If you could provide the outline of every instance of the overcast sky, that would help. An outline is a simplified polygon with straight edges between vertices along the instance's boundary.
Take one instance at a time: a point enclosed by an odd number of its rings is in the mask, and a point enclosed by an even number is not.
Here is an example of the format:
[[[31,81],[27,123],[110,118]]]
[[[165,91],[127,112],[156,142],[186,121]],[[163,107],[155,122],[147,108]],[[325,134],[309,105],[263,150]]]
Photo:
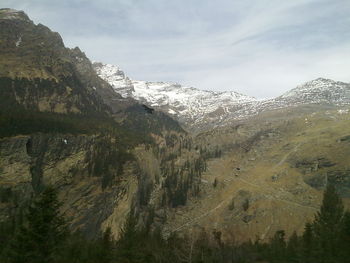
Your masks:
[[[260,98],[277,96],[303,82],[320,77],[350,82],[350,0],[160,0],[1,0],[1,6],[24,10],[35,23],[41,23],[60,33],[68,47],[79,46],[91,60],[119,65],[130,78],[137,80],[160,81],[169,81],[208,90],[232,90]]]

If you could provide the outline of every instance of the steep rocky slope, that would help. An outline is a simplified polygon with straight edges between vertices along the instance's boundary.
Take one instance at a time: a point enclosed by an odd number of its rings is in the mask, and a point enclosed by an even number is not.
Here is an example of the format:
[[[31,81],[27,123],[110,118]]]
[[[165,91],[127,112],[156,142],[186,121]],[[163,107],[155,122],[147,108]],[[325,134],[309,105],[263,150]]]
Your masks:
[[[148,222],[151,211],[153,211],[152,221],[156,227],[166,220],[165,208],[185,204],[187,197],[195,194],[195,189],[199,183],[197,176],[183,171],[180,178],[175,178],[175,173],[167,169],[172,161],[177,163],[175,169],[181,168],[189,157],[193,157],[188,150],[182,148],[182,155],[178,151],[177,146],[173,145],[177,139],[177,134],[173,133],[172,142],[158,136],[159,148],[153,148],[146,145],[140,145],[129,150],[123,148],[115,137],[103,135],[79,135],[43,133],[36,133],[31,135],[2,138],[0,144],[0,220],[4,220],[10,215],[18,213],[18,209],[24,208],[33,195],[40,192],[47,185],[52,185],[59,190],[60,198],[63,203],[63,211],[68,219],[72,230],[79,230],[90,237],[94,237],[100,233],[101,229],[111,228],[113,234],[117,236],[128,214],[132,208],[136,210],[141,225]],[[157,153],[162,151],[162,157]]]
[[[0,219],[19,213],[26,207],[27,203],[47,185],[52,185],[59,190],[59,194],[64,204],[64,209],[73,230],[79,229],[91,237],[98,235],[101,230],[111,226],[114,235],[118,235],[119,230],[131,208],[137,213],[141,225],[146,222],[151,209],[157,211],[169,206],[175,206],[185,203],[188,196],[194,195],[199,183],[198,174],[183,171],[180,179],[175,177],[178,167],[182,167],[184,162],[189,159],[188,165],[200,158],[199,154],[190,151],[183,144],[189,144],[191,140],[178,123],[162,112],[147,113],[143,107],[133,99],[125,99],[115,92],[109,84],[97,76],[90,61],[78,48],[70,49],[65,47],[60,36],[43,25],[35,25],[24,12],[8,9],[0,9],[0,166]],[[172,170],[168,169],[173,162]]]
[[[346,105],[350,103],[350,84],[321,78],[306,83],[276,98],[260,100],[234,92],[224,92],[204,91],[194,88],[184,87],[178,84],[153,82],[138,81],[130,80],[120,68],[109,64],[95,63],[94,67],[98,75],[112,85],[115,91],[125,97],[130,97],[159,109],[174,116],[187,128],[194,131],[201,131],[220,126],[229,125],[235,121],[245,119],[263,112],[280,108],[295,107],[300,105],[315,104]]]
[[[69,113],[76,113],[92,115],[118,112],[136,102],[125,100],[110,87],[110,85],[97,76],[89,60],[79,48],[70,49],[65,47],[60,35],[41,24],[35,25],[24,12],[10,9],[0,9],[0,16],[0,81],[2,89],[0,99],[3,109],[6,105],[11,108],[15,105],[28,109],[44,112]]]
[[[36,25],[22,12],[6,9],[0,9],[0,48],[1,52],[0,67],[1,94],[0,98],[2,107],[12,107],[16,104],[26,109],[55,112],[60,113],[83,113],[92,114],[98,112],[102,113],[109,111],[93,88],[87,82],[92,82],[93,77],[82,78],[82,75],[75,63],[75,60],[82,60],[86,56],[78,50],[70,50],[65,48],[62,40],[59,34],[52,31],[46,27],[40,24]],[[107,83],[100,80],[98,84],[101,88],[110,88]]]

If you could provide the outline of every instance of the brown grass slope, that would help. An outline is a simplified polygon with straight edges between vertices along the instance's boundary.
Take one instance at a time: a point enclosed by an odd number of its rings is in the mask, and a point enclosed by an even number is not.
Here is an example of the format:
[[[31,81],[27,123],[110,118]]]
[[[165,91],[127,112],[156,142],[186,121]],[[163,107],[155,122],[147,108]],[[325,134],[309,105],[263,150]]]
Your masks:
[[[320,205],[322,196],[322,192],[327,182],[334,183],[348,205],[350,194],[350,115],[348,109],[343,109],[318,106],[307,106],[264,113],[248,121],[240,123],[235,126],[215,130],[202,134],[197,137],[198,142],[204,147],[219,147],[226,152],[221,159],[212,159],[208,164],[208,171],[202,176],[202,185],[200,198],[192,198],[188,206],[173,211],[169,217],[166,233],[175,232],[187,232],[192,229],[197,230],[204,228],[210,231],[221,231],[224,238],[240,242],[248,239],[265,241],[273,235],[277,230],[284,229],[288,235],[295,231],[302,232],[306,222],[312,220]]]

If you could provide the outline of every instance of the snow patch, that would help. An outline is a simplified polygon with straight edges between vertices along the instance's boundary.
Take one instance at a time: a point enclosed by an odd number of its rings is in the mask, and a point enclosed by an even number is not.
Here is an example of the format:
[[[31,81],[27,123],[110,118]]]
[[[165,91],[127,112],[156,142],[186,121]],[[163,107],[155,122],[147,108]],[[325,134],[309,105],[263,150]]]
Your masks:
[[[170,109],[169,108],[168,113],[175,115],[176,113],[174,110]]]
[[[344,114],[348,114],[349,113],[349,109],[340,109],[339,111],[338,109],[338,114],[343,115]]]
[[[232,91],[221,92],[201,90],[191,87],[183,86],[177,83],[161,82],[150,82],[133,80],[129,79],[119,67],[110,64],[94,63],[95,70],[100,77],[108,82],[118,94],[125,98],[130,97],[164,111],[179,118],[181,122],[191,126],[205,126],[209,124],[213,127],[221,126],[229,124],[236,120],[243,119],[256,115],[261,112],[306,104],[317,104],[324,103],[334,105],[342,106],[350,104],[350,84],[321,78],[306,83],[295,88],[279,97],[267,99],[257,99]],[[309,124],[309,119],[304,121]]]
[[[20,46],[18,45],[20,45],[22,41],[22,38],[21,35],[15,43],[15,46],[18,47]]]

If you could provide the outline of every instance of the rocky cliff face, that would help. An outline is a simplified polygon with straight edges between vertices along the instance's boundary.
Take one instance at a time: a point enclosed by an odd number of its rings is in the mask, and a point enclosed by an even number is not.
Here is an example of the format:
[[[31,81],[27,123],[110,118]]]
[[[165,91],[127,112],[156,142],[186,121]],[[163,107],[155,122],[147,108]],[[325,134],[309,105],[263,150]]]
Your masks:
[[[59,190],[60,199],[64,202],[63,211],[68,219],[72,230],[79,230],[91,237],[97,236],[101,230],[111,227],[113,234],[117,237],[127,215],[132,208],[136,211],[141,225],[151,222],[153,227],[161,227],[166,219],[166,210],[170,207],[174,207],[185,204],[187,197],[194,195],[200,182],[200,176],[184,171],[184,167],[194,167],[189,158],[195,157],[186,147],[184,143],[190,142],[184,137],[180,140],[183,145],[180,151],[178,142],[179,134],[173,133],[165,138],[154,135],[159,147],[140,145],[135,148],[127,149],[114,137],[103,135],[78,135],[43,133],[31,134],[33,135],[10,137],[0,139],[0,221],[24,208],[33,196],[38,193],[47,185],[51,185]],[[176,176],[181,169],[181,178]]]
[[[59,34],[40,24],[36,25],[23,12],[10,9],[0,9],[0,55],[0,78],[2,91],[0,99],[3,105],[8,104],[11,108],[14,103],[29,109],[41,111],[63,113],[81,113],[85,114],[104,113],[112,111],[118,111],[123,102],[119,101],[119,105],[110,101],[113,99],[121,99],[120,95],[114,92],[108,84],[98,77],[92,67],[91,63],[78,48],[72,49],[65,48],[63,41]]]
[[[1,54],[1,76],[12,77],[16,77],[43,78],[47,79],[52,78],[57,78],[57,76],[70,76],[72,73],[69,63],[65,58],[65,50],[62,39],[58,33],[53,32],[49,29],[41,24],[35,25],[24,12],[10,9],[0,9],[0,20]]]
[[[128,212],[137,189],[137,180],[136,163],[124,161],[120,158],[107,165],[108,174],[99,171],[96,166],[99,165],[97,159],[91,160],[95,153],[106,150],[98,148],[107,143],[117,152],[118,148],[111,140],[107,142],[105,137],[99,136],[79,136],[44,134],[34,134],[30,136],[19,136],[0,140],[0,150],[1,154],[0,163],[1,170],[0,177],[0,187],[2,193],[8,192],[7,199],[2,201],[2,216],[10,214],[30,200],[30,197],[39,192],[46,185],[52,185],[59,189],[61,199],[64,203],[63,211],[69,219],[72,229],[79,229],[91,237],[95,236],[99,233],[102,224],[106,222],[111,215],[122,217],[122,214]],[[127,204],[121,209],[117,209],[124,200]],[[104,154],[102,158],[108,158],[108,154]],[[121,166],[126,170],[122,174]],[[130,200],[125,201],[128,196]],[[115,228],[121,226],[116,224]],[[116,215],[115,208],[118,212]]]
[[[65,48],[61,37],[43,25],[35,25],[23,12],[9,9],[0,9],[0,16],[0,150],[0,192],[1,196],[0,219],[12,213],[17,213],[39,192],[47,185],[52,185],[59,190],[60,197],[64,204],[63,208],[73,230],[79,229],[90,236],[95,236],[109,225],[116,236],[129,211],[133,207],[139,216],[140,224],[146,221],[149,209],[148,205],[151,201],[153,209],[157,210],[176,203],[173,193],[181,194],[181,202],[185,202],[188,195],[192,195],[195,184],[195,176],[184,173],[181,180],[164,185],[164,180],[173,180],[174,172],[167,174],[163,172],[170,162],[182,162],[178,148],[181,142],[190,140],[177,122],[161,112],[147,113],[142,106],[132,99],[125,99],[115,92],[108,83],[98,77],[89,60],[79,48],[71,49]],[[182,148],[182,153],[189,151]]]

